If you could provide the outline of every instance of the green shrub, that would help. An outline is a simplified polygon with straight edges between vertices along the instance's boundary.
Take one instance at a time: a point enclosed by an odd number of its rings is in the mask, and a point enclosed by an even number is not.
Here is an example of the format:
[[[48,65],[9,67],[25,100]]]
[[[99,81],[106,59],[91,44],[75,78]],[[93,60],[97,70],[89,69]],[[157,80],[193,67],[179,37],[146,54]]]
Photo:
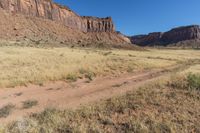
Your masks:
[[[66,79],[74,82],[77,81],[78,78],[77,75],[73,74],[68,74],[66,78]]]
[[[191,74],[191,72],[187,77],[188,87],[193,90],[200,90],[200,75],[195,74]]]
[[[167,84],[170,88],[171,87],[175,89],[179,89],[192,90],[200,90],[200,75],[196,74],[193,74],[191,73],[185,76],[183,75],[172,75],[170,81],[169,80]]]

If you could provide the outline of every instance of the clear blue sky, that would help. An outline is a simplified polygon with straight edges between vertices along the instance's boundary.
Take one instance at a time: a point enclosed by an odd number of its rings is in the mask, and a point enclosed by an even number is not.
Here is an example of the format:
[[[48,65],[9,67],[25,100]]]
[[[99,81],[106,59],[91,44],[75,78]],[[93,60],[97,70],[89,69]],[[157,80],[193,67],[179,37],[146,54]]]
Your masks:
[[[130,35],[143,34],[156,31],[165,31],[177,26],[181,26],[193,24],[200,24],[200,0],[54,0],[55,2],[66,5],[76,12],[81,15],[88,16],[93,16],[102,17],[111,16],[113,19],[116,26],[116,30],[120,31],[126,35]]]

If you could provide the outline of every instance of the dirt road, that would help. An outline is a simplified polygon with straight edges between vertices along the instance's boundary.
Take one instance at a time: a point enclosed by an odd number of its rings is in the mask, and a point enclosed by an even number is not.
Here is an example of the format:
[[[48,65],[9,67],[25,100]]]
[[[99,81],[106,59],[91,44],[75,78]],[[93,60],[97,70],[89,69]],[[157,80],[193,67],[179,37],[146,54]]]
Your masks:
[[[31,113],[40,112],[46,108],[51,107],[62,109],[71,108],[75,108],[81,105],[86,104],[103,99],[109,98],[115,96],[123,94],[146,83],[150,81],[155,80],[161,76],[168,74],[170,70],[173,70],[178,68],[177,66],[173,66],[173,67],[165,69],[158,69],[129,74],[123,74],[118,77],[100,77],[88,83],[86,80],[80,80],[73,83],[69,83],[62,81],[51,83],[45,84],[47,85],[41,86],[31,85],[27,87],[21,87],[2,89],[0,91],[0,108],[6,105],[11,104],[15,105],[15,109],[8,117],[4,118],[0,118],[0,124],[6,123],[13,120],[17,120]],[[23,102],[29,100],[37,100],[39,104],[29,109],[23,109]]]

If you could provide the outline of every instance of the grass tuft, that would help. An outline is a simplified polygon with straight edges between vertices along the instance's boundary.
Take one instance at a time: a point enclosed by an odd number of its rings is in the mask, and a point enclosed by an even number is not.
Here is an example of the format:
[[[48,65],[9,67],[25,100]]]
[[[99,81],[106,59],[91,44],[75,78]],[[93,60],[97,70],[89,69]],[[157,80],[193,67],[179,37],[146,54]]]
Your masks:
[[[190,73],[187,77],[187,79],[188,85],[191,90],[199,90],[200,92],[200,74],[194,74]]]
[[[77,81],[78,78],[76,74],[68,74],[66,78],[68,80],[73,82]]]
[[[3,106],[0,110],[0,118],[5,118],[9,116],[11,114],[15,107],[15,105],[11,104],[10,104]]]
[[[94,80],[92,79],[97,75],[93,72],[89,71],[85,73],[85,78],[89,79],[90,81]]]
[[[33,107],[34,106],[38,105],[38,101],[34,100],[26,100],[28,101],[24,101],[23,104],[23,109],[28,109]]]

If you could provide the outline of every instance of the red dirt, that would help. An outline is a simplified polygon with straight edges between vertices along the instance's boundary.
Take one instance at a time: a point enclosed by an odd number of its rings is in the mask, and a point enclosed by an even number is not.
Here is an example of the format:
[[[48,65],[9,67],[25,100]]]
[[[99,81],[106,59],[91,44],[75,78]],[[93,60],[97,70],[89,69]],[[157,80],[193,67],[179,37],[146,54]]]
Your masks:
[[[168,72],[166,70],[159,69],[153,70],[139,73],[135,74],[124,74],[118,77],[102,77],[97,78],[89,83],[86,82],[86,80],[80,80],[73,83],[69,83],[61,81],[56,82],[47,84],[43,86],[31,85],[27,87],[21,87],[2,89],[0,91],[0,108],[10,103],[16,105],[15,110],[6,118],[0,118],[0,124],[19,119],[32,113],[39,112],[43,110],[48,107],[52,107],[61,109],[72,108],[78,107],[78,106],[103,99],[112,98],[110,97],[117,96],[123,94],[148,82],[156,79],[162,75]],[[28,100],[38,100],[38,105],[29,109],[23,109],[22,106],[23,106],[22,102]],[[20,92],[21,96],[17,96]],[[173,69],[169,68],[168,70]]]

